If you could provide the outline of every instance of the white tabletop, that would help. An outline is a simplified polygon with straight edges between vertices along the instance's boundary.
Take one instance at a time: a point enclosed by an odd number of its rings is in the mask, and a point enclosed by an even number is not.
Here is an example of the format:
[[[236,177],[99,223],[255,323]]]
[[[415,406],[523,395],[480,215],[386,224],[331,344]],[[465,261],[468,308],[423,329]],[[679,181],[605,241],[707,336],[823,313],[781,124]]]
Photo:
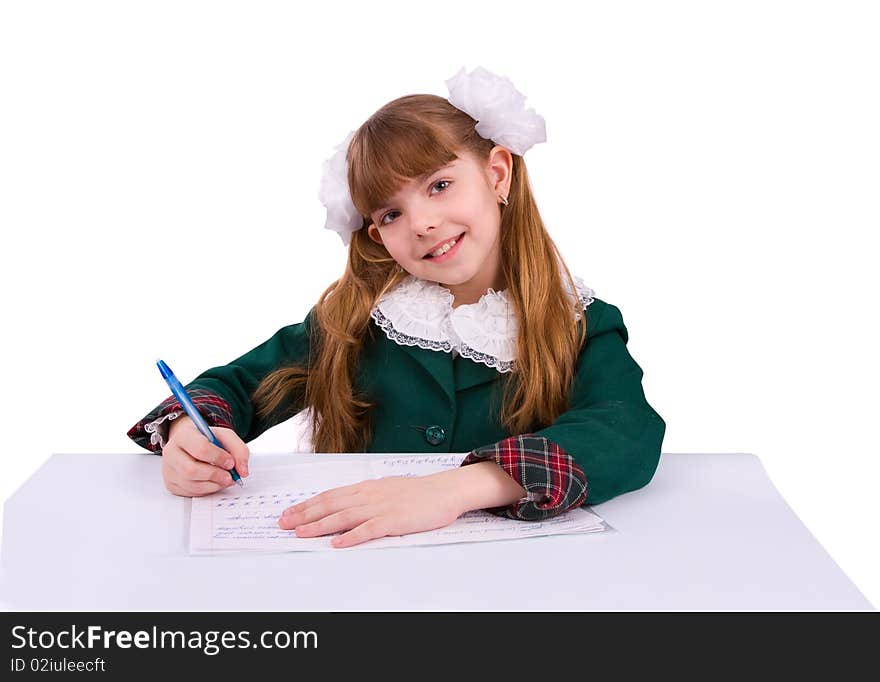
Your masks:
[[[191,556],[186,552],[190,500],[171,495],[162,485],[159,456],[145,454],[55,454],[6,502],[0,571],[0,603],[13,610],[327,611],[396,610],[502,611],[677,610],[873,610],[871,605],[804,526],[774,488],[758,458],[750,454],[664,454],[654,480],[644,488],[592,508],[613,527],[615,532],[364,551],[339,550],[250,555]],[[251,471],[258,466],[257,458],[301,462],[343,455],[254,455]]]

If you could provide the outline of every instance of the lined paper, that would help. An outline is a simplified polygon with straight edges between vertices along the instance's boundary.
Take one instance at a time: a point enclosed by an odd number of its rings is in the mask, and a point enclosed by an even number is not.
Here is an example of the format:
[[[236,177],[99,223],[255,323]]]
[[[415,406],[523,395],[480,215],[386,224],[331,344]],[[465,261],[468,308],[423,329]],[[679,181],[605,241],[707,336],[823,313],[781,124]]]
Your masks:
[[[254,462],[244,488],[233,486],[209,496],[193,498],[190,525],[190,554],[205,554],[236,552],[337,551],[504,540],[562,534],[602,532],[609,529],[606,523],[590,509],[578,508],[544,521],[522,521],[503,518],[482,510],[469,511],[444,528],[397,536],[378,538],[341,550],[330,545],[331,539],[342,532],[311,538],[298,538],[294,531],[279,528],[278,520],[285,509],[329,489],[387,476],[422,476],[459,466],[466,454],[402,455],[364,461],[341,460],[317,463],[261,466]]]

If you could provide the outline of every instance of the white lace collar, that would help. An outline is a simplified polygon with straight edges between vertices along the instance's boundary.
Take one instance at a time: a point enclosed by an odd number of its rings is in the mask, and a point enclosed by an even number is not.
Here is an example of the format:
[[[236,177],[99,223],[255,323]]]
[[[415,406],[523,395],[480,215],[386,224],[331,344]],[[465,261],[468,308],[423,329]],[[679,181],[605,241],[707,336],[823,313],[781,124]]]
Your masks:
[[[516,348],[518,324],[506,290],[498,292],[491,288],[476,303],[461,305],[453,309],[454,295],[440,284],[409,275],[396,287],[382,296],[371,312],[371,316],[389,339],[400,345],[417,346],[424,349],[456,353],[505,373],[513,370]],[[579,306],[585,308],[593,301],[594,291],[585,285],[579,277],[573,277]]]

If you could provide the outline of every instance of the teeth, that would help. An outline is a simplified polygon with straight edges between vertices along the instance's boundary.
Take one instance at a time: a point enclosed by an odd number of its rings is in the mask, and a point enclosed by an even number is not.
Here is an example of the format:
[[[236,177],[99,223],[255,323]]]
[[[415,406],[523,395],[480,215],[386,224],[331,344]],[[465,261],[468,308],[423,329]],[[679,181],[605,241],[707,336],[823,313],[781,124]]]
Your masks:
[[[430,254],[434,257],[438,257],[449,251],[456,243],[456,239],[452,239],[444,245]]]

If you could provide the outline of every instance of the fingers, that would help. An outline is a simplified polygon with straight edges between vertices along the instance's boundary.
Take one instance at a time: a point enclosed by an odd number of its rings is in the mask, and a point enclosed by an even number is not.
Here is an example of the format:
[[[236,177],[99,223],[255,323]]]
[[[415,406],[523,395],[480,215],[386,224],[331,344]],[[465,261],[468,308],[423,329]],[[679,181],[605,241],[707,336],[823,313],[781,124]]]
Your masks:
[[[362,524],[369,519],[369,511],[364,507],[350,507],[307,524],[297,523],[290,525],[291,521],[283,516],[279,521],[279,526],[283,529],[291,529],[295,528],[297,537],[312,537],[334,533],[347,530]]]
[[[321,515],[336,511],[340,508],[338,503],[350,497],[362,494],[365,489],[372,481],[366,480],[355,484],[329,489],[322,492],[304,501],[294,505],[283,511],[286,512],[298,512],[310,510],[316,512],[322,512]]]
[[[286,509],[278,520],[279,527],[286,530],[295,529],[296,536],[302,538],[326,535],[346,531],[331,540],[331,545],[336,548],[347,547],[391,534],[392,528],[388,524],[389,519],[370,503],[371,480],[357,484],[328,490],[307,500]]]
[[[376,518],[372,518],[344,533],[332,539],[330,544],[337,548],[343,548],[348,547],[362,543],[372,539],[383,537],[392,534],[384,531],[380,520]]]
[[[224,467],[214,466],[197,460],[183,453],[185,457],[180,459],[175,462],[175,470],[185,479],[189,481],[209,481],[223,485],[232,484],[233,480],[229,472]]]
[[[197,497],[211,494],[221,489],[226,486],[211,482],[204,482],[194,481],[184,485],[180,485],[172,481],[168,481],[166,485],[169,491],[176,495],[190,497]]]
[[[166,486],[176,494],[205,494],[233,484],[233,480],[229,472],[222,468],[208,464],[195,458],[178,446],[170,444],[163,450],[163,474],[166,480]],[[195,485],[208,482],[214,486],[208,491],[204,485]],[[171,489],[169,483],[173,484],[181,493]]]
[[[232,429],[221,427],[210,427],[222,447],[213,444],[190,422],[180,422],[163,449],[163,476],[167,489],[176,495],[197,496],[210,494],[234,484],[230,471],[234,466],[241,477],[248,476],[249,449]]]
[[[292,529],[299,525],[310,523],[349,508],[361,506],[364,500],[356,486],[348,486],[340,488],[331,489],[284,510],[278,524],[283,528]]]
[[[181,438],[177,445],[193,458],[214,466],[229,470],[234,466],[235,462],[231,454],[224,449],[216,446],[196,430],[187,432],[185,438]],[[211,429],[222,443],[219,433],[220,429]]]
[[[234,465],[240,476],[244,477],[248,476],[249,448],[233,430],[218,427],[213,429],[215,435],[222,445],[225,451],[229,453],[234,461]]]

